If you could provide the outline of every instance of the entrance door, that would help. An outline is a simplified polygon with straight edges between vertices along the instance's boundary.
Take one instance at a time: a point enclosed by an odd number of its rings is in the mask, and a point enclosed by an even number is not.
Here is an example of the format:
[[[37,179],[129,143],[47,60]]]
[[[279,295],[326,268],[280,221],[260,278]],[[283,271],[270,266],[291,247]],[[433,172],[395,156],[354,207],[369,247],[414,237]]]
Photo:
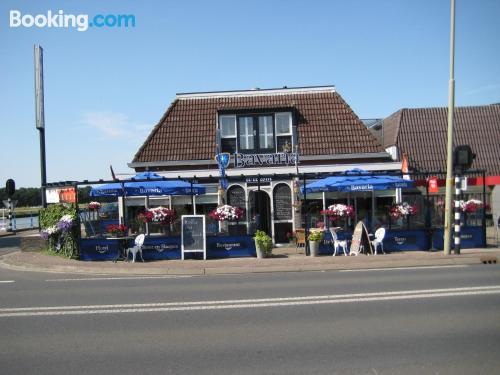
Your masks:
[[[268,194],[264,191],[260,190],[261,191],[255,190],[250,192],[249,199],[250,197],[250,220],[253,231],[258,230],[262,230],[271,236],[271,215],[270,198]]]
[[[371,197],[356,197],[356,215],[355,222],[363,221],[368,230],[371,231],[371,227],[372,225],[371,221],[372,211],[372,201]]]

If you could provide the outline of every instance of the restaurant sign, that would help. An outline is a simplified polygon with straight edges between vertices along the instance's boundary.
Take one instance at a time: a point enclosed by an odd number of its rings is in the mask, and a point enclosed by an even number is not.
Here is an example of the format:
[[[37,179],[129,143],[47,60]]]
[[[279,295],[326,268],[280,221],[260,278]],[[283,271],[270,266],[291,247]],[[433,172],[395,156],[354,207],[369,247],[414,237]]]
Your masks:
[[[293,165],[300,160],[298,158],[298,153],[283,153],[261,154],[248,154],[234,153],[234,168],[255,167],[261,166],[284,165]]]

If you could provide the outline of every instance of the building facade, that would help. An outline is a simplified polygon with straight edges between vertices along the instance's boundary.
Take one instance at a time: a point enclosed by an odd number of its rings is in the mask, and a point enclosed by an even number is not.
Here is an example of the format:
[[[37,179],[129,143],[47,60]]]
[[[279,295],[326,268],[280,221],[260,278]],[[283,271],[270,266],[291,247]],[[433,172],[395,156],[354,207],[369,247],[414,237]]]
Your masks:
[[[400,170],[401,163],[393,160],[373,134],[364,126],[358,117],[332,86],[190,93],[178,94],[128,165],[137,172],[152,171],[169,178],[194,178],[207,185],[207,194],[202,196],[165,198],[157,204],[168,204],[182,214],[193,209],[199,214],[206,214],[219,205],[225,203],[243,208],[246,214],[242,220],[223,229],[235,234],[251,233],[258,227],[271,234],[276,244],[287,242],[287,233],[305,225],[301,213],[298,176],[302,174],[344,172],[358,167],[369,172]],[[320,221],[319,209],[329,202],[340,198],[332,192],[330,196],[310,196],[311,202],[317,201],[318,210],[311,212],[310,219]],[[360,192],[349,197],[361,209],[369,198]],[[219,186],[222,163],[228,186],[221,193]],[[208,223],[208,231],[220,231],[219,223]],[[220,163],[215,160],[216,154],[228,159]]]
[[[439,191],[430,196],[438,203],[444,201],[445,187],[447,132],[447,108],[404,108],[384,119],[380,126],[371,128],[372,133],[378,138],[385,150],[391,154],[394,160],[401,160],[405,153],[408,159],[408,166],[411,171],[435,174],[439,180]],[[471,170],[484,170],[485,178],[479,173],[469,173],[465,199],[475,198],[483,201],[483,185],[486,193],[486,202],[490,207],[493,214],[500,215],[500,104],[482,106],[456,107],[454,111],[454,133],[453,146],[470,145],[476,156],[472,164]],[[420,192],[425,193],[425,183]]]

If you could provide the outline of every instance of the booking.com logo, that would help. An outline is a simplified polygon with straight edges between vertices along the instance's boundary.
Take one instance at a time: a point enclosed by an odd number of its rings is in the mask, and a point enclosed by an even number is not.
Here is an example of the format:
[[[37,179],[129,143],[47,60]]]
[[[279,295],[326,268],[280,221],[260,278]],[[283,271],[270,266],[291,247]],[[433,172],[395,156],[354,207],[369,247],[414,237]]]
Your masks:
[[[90,18],[88,14],[65,14],[63,10],[54,13],[49,9],[46,14],[39,14],[35,15],[29,14],[23,14],[18,10],[10,10],[10,22],[9,24],[11,28],[23,27],[32,28],[30,27],[47,28],[74,28],[78,31],[87,31],[89,27],[94,27],[101,28],[105,27],[112,28],[122,28],[135,27],[135,15],[98,14]]]

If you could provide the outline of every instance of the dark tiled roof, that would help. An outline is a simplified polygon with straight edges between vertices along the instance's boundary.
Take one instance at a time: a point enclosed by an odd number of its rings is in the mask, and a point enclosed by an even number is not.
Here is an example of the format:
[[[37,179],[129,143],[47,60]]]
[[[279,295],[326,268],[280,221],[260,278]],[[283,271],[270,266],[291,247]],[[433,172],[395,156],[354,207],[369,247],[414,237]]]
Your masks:
[[[447,108],[419,108],[417,109],[402,109],[385,119],[383,126],[383,137],[381,141],[385,148],[397,145],[400,157],[404,151],[408,154],[410,167],[422,171],[446,171],[447,121]],[[476,155],[472,168],[477,169],[485,169],[489,175],[500,175],[500,105],[487,105],[489,106],[456,107],[454,111],[454,146],[469,144]]]
[[[299,151],[301,155],[319,155],[369,153],[383,152],[381,145],[366,128],[348,105],[333,89],[294,93],[290,88],[290,92],[283,90],[279,93],[272,93],[260,95],[229,95],[198,97],[192,95],[180,96],[173,102],[134,157],[133,163],[142,162],[194,160],[206,160],[213,159],[215,146],[216,118],[218,111],[294,108],[298,114]]]

